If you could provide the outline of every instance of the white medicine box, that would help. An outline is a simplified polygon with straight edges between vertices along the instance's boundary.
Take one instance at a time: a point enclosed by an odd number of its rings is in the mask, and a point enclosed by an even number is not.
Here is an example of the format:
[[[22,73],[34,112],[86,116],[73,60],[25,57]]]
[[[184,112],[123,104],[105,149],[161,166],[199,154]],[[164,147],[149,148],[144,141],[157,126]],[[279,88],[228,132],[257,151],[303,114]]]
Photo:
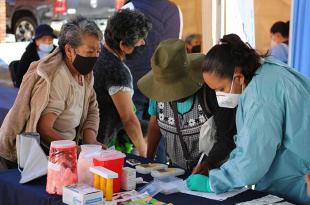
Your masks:
[[[130,191],[135,189],[136,187],[136,170],[132,168],[128,167],[124,167],[122,170],[121,187],[123,190]]]
[[[65,186],[63,189],[63,203],[65,203],[69,205],[102,205],[103,203],[103,195],[102,191],[94,188],[88,185],[82,184],[74,184],[76,185]]]

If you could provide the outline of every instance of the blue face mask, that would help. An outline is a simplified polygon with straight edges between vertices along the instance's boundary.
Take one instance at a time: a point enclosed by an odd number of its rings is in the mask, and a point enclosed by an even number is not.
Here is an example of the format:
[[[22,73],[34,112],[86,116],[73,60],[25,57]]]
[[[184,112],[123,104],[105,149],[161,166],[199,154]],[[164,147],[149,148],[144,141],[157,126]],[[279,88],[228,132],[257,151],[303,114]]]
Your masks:
[[[41,52],[50,53],[53,49],[53,44],[41,44],[39,45],[39,49]]]

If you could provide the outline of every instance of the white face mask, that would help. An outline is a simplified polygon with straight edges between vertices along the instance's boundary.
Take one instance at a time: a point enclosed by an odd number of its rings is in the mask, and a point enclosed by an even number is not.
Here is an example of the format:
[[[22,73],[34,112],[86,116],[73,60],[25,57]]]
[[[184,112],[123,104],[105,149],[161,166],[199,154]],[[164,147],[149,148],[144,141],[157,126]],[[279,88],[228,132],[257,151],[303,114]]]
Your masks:
[[[53,49],[53,44],[40,44],[39,46],[39,50],[46,53],[50,53]]]
[[[216,96],[218,103],[219,107],[228,108],[234,108],[238,105],[239,99],[241,94],[237,94],[231,93],[231,92],[233,84],[234,81],[232,81],[230,92],[230,93],[227,93],[219,91],[216,92]]]

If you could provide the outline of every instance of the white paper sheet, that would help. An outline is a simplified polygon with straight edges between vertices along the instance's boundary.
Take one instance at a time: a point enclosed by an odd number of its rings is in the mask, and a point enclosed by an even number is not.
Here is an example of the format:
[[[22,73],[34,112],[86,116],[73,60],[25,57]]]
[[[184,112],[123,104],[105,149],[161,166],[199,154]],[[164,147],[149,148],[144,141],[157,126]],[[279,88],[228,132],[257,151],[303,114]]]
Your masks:
[[[220,194],[210,193],[201,192],[193,191],[189,190],[186,185],[186,181],[184,181],[184,183],[185,189],[180,192],[191,195],[193,195],[205,198],[219,201],[223,201],[230,197],[232,197],[241,193],[247,190],[249,189],[245,187],[241,189],[235,190],[228,192]]]
[[[268,195],[257,199],[245,202],[239,203],[236,205],[273,205],[271,204],[280,205],[292,205],[291,203],[285,202],[279,202],[284,200],[285,199],[272,195]]]

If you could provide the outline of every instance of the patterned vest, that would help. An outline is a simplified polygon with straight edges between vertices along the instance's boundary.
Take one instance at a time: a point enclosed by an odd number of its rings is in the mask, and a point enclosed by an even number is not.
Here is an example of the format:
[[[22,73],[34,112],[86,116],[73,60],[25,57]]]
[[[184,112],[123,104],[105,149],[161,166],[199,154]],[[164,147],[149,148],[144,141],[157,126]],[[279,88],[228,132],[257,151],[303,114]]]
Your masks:
[[[190,156],[187,158],[190,160],[186,160],[184,157],[179,135],[176,128],[174,116],[173,111],[169,103],[157,102],[157,122],[160,128],[161,134],[165,137],[166,141],[167,151],[169,157],[173,164],[175,164],[189,171],[195,166],[199,158],[199,135],[201,126],[206,122],[207,118],[204,114],[203,110],[200,104],[197,96],[194,96],[192,108],[187,112],[183,114],[178,113],[179,119],[180,129],[182,134]]]

